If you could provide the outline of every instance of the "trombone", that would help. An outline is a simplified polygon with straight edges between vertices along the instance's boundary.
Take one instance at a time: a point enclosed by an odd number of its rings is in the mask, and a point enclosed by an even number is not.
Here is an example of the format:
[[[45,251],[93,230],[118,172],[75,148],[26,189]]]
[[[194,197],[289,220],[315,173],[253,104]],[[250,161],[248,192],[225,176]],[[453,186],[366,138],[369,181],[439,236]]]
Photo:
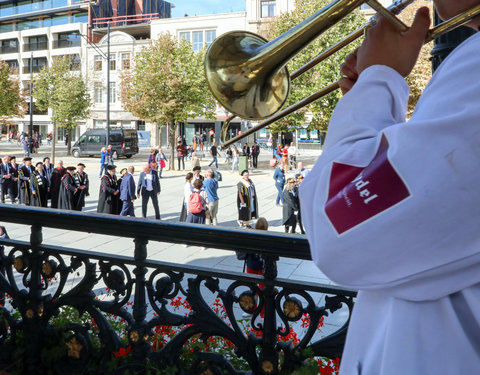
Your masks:
[[[416,0],[397,0],[386,9],[376,0],[335,0],[298,25],[269,43],[261,36],[245,31],[235,31],[224,34],[215,40],[208,49],[205,61],[205,71],[208,85],[214,96],[232,115],[226,119],[222,129],[223,148],[273,123],[339,88],[338,80],[319,91],[280,111],[288,97],[290,86],[290,81],[295,79],[330,56],[364,35],[365,31],[375,23],[375,17],[355,31],[294,72],[290,76],[286,65],[291,59],[314,39],[361,5],[366,3],[392,23],[399,31],[405,31],[408,27],[395,16]],[[426,43],[466,23],[480,14],[480,4],[435,27],[428,32],[425,42]],[[226,135],[230,122],[237,116],[246,119],[265,119],[260,124],[225,142]]]

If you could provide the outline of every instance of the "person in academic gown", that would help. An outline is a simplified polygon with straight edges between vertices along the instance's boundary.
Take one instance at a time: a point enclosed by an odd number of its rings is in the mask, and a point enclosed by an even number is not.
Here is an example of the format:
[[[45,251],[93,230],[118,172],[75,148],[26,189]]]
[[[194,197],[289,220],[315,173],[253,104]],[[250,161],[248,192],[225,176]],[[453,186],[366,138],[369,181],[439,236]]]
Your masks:
[[[85,204],[85,199],[89,194],[89,181],[88,176],[86,172],[84,172],[85,166],[82,162],[77,165],[77,171],[74,176],[75,183],[78,189],[75,195],[75,210],[81,211]]]
[[[119,191],[115,175],[116,169],[116,165],[108,165],[107,168],[107,173],[101,178],[99,196],[98,204],[97,209],[97,213],[117,214],[118,207],[118,203],[117,196],[119,195]]]
[[[43,168],[44,166],[42,162],[38,162],[36,165],[36,170],[30,175],[31,197],[31,206],[42,207],[48,207],[48,182],[46,178],[43,173]]]
[[[58,201],[58,209],[74,210],[75,207],[74,196],[78,189],[77,189],[73,175],[76,168],[72,166],[66,167],[66,174],[62,177],[61,182]]]
[[[12,184],[13,188],[13,194],[15,201],[18,197],[18,171],[19,167],[17,163],[16,162],[16,157],[13,155],[11,155],[10,158],[10,164],[13,170],[11,174],[15,176],[14,179],[15,182]],[[15,203],[16,201],[12,202]]]
[[[49,185],[50,189],[51,204],[51,208],[58,208],[58,202],[61,183],[61,178],[65,175],[66,171],[63,165],[63,160],[58,160],[56,168],[52,172]]]
[[[31,197],[30,176],[32,172],[33,174],[33,169],[31,163],[32,158],[26,157],[24,160],[24,165],[18,170],[19,176],[18,184],[19,188],[19,203],[26,205],[31,205]]]

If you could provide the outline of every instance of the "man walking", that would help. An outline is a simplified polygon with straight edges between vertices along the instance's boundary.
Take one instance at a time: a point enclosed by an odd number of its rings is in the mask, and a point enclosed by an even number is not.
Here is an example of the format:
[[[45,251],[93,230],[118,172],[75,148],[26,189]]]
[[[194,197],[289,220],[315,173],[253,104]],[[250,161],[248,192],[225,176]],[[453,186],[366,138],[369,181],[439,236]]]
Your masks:
[[[204,181],[203,186],[207,194],[208,200],[208,211],[209,215],[206,219],[206,224],[210,224],[217,225],[217,217],[219,198],[217,193],[218,187],[218,182],[214,177],[214,173],[212,169],[207,169],[205,177],[206,177]]]
[[[255,140],[251,150],[253,166],[253,168],[257,168],[258,162],[258,158],[260,151],[260,149],[256,141]]]
[[[214,141],[213,140],[213,144],[210,150],[210,153],[213,159],[211,163],[208,166],[210,167],[214,162],[215,164],[215,166],[218,170],[218,160],[217,162],[218,151],[216,146],[216,142]]]
[[[155,213],[155,218],[160,221],[160,212],[158,202],[158,196],[160,195],[161,189],[159,178],[157,171],[151,168],[149,164],[146,164],[140,174],[137,187],[137,197],[140,198],[140,192],[142,197],[142,217],[147,218],[147,206],[149,199],[151,199],[154,207]]]
[[[135,218],[134,209],[134,200],[136,199],[135,190],[135,185],[133,177],[134,170],[134,166],[128,166],[128,173],[123,177],[120,188],[120,199],[123,203],[121,213],[120,211],[120,216],[125,216],[129,215]]]

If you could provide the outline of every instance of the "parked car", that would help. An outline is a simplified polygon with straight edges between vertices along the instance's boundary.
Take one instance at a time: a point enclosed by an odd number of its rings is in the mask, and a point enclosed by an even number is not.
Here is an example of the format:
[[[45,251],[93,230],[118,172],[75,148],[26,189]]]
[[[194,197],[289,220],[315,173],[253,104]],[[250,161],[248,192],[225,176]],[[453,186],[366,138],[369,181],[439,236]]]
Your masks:
[[[106,130],[87,130],[78,140],[72,147],[71,152],[74,157],[87,156],[95,156],[100,155],[102,147],[106,146]],[[139,152],[137,131],[135,130],[115,129],[117,130],[110,130],[109,143],[117,157],[125,156],[128,159]]]

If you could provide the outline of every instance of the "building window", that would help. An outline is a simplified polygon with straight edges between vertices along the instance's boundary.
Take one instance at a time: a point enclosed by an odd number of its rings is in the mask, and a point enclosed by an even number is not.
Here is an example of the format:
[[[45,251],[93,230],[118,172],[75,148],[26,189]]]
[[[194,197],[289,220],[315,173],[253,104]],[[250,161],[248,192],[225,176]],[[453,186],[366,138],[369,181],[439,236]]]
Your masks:
[[[274,17],[275,15],[275,0],[269,0],[265,1],[261,1],[261,17],[263,18],[270,17]]]
[[[95,55],[94,58],[94,71],[102,71],[102,57],[99,55]]]
[[[193,44],[192,42],[193,49],[195,53],[199,52],[203,47],[203,42],[204,44],[203,37],[203,31],[193,31],[192,34]]]
[[[190,34],[192,34],[188,31],[189,32],[180,32],[179,35],[179,39],[184,39],[188,41],[189,42],[191,42],[191,38]]]
[[[121,53],[121,65],[122,69],[129,69],[130,67],[130,53]]]
[[[16,72],[18,72],[19,66],[18,60],[7,60],[4,62],[8,64],[10,69],[12,69]]]
[[[81,36],[77,33],[79,32],[70,32],[66,33],[62,33],[58,34],[58,40],[54,40],[54,48],[62,48],[77,47],[81,46]]]
[[[110,54],[110,60],[109,58],[110,62],[109,60],[110,66],[110,70],[116,70],[116,55],[114,54]]]
[[[103,101],[103,87],[101,83],[99,82],[95,82],[94,85],[94,103],[102,103]]]
[[[205,31],[205,41],[207,48],[212,44],[216,37],[216,31],[214,30],[209,30]]]
[[[109,102],[112,103],[116,103],[116,83],[114,82],[110,82],[110,93]]]
[[[32,51],[47,50],[48,48],[48,39],[46,35],[41,35],[39,36],[33,36],[28,38],[28,43],[24,44],[24,51]]]
[[[1,53],[12,53],[19,52],[19,46],[18,39],[12,39],[8,40],[3,40],[1,43]]]

